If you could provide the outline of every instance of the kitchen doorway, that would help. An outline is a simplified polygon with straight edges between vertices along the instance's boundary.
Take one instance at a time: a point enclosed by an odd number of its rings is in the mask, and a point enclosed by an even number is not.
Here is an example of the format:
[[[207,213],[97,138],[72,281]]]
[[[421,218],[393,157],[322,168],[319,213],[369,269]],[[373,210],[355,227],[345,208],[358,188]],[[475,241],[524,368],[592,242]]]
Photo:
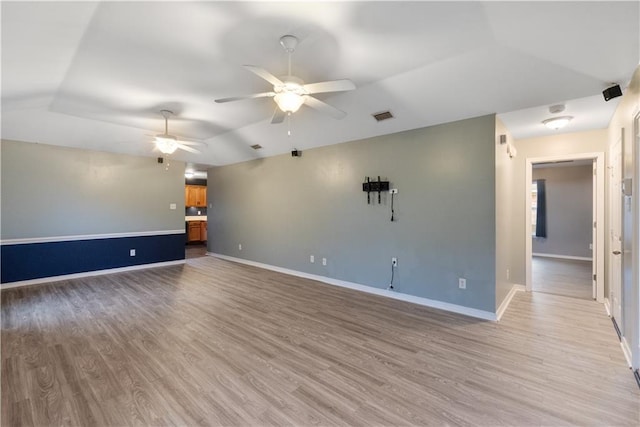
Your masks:
[[[185,259],[201,257],[206,256],[207,252],[208,236],[208,221],[207,210],[209,206],[207,194],[208,190],[207,180],[208,174],[205,166],[200,166],[192,164],[187,164],[185,170]]]

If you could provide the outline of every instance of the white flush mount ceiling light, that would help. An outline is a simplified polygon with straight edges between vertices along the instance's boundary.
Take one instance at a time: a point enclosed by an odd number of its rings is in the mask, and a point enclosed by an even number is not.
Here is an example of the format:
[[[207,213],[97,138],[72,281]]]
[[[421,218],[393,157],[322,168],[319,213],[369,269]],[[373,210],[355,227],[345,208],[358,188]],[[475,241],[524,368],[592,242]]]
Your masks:
[[[191,171],[187,171],[185,174],[185,178],[190,179],[194,177],[194,173]]]
[[[566,126],[573,118],[572,116],[557,116],[559,117],[554,117],[541,121],[545,126],[553,130],[558,130]],[[565,104],[557,104],[549,107],[549,113],[554,114],[559,114],[565,110]]]
[[[572,116],[559,116],[561,117],[557,117],[548,119],[542,121],[543,124],[549,128],[554,130],[558,130],[566,126],[573,118]]]

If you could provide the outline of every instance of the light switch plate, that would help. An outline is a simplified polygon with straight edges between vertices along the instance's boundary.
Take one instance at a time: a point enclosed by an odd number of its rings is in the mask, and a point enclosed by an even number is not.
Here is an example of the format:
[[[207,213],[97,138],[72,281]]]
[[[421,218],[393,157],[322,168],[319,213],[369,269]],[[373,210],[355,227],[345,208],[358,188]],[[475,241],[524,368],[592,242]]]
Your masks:
[[[176,210],[177,207],[175,203],[171,203],[170,206],[170,210]]]

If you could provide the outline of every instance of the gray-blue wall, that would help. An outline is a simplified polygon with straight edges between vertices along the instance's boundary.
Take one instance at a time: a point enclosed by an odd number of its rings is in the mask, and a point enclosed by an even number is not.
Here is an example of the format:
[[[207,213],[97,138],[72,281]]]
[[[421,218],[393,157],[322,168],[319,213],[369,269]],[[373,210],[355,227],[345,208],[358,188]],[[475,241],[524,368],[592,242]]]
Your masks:
[[[208,210],[209,232],[209,251],[286,268],[385,289],[390,281],[392,255],[399,258],[394,283],[399,292],[493,312],[496,306],[495,143],[495,115],[489,115],[472,119],[305,151],[302,157],[279,156],[209,169],[208,201],[214,206]],[[396,222],[390,222],[390,194],[383,195],[382,204],[369,204],[361,186],[365,176],[378,177],[388,178],[399,193],[395,198]],[[467,290],[458,289],[458,277],[467,278]],[[328,265],[322,266],[321,257],[327,257]],[[309,255],[315,255],[315,264],[310,263]]]
[[[180,229],[184,227],[184,163],[172,161],[169,169],[157,163],[155,158],[134,156],[31,143],[3,140],[0,146],[2,158],[1,181],[2,196],[1,239],[36,238],[130,232],[141,232]],[[176,204],[176,209],[170,210],[171,203]]]
[[[7,283],[35,280],[47,280],[51,277],[163,262],[184,260],[184,163],[173,161],[168,171],[153,158],[132,156],[13,141],[1,141],[1,268],[0,282]]]

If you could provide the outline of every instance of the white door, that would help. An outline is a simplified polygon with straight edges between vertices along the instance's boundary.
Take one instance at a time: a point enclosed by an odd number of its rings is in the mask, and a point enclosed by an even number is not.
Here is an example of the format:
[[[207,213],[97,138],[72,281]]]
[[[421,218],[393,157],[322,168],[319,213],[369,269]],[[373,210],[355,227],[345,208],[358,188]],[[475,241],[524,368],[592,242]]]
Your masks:
[[[610,253],[611,276],[610,293],[609,298],[613,317],[619,326],[622,321],[621,287],[622,273],[622,231],[621,227],[622,207],[624,200],[621,183],[622,175],[622,142],[619,138],[611,148],[610,157],[611,186],[610,199],[611,226],[610,233],[610,243],[611,255]]]

